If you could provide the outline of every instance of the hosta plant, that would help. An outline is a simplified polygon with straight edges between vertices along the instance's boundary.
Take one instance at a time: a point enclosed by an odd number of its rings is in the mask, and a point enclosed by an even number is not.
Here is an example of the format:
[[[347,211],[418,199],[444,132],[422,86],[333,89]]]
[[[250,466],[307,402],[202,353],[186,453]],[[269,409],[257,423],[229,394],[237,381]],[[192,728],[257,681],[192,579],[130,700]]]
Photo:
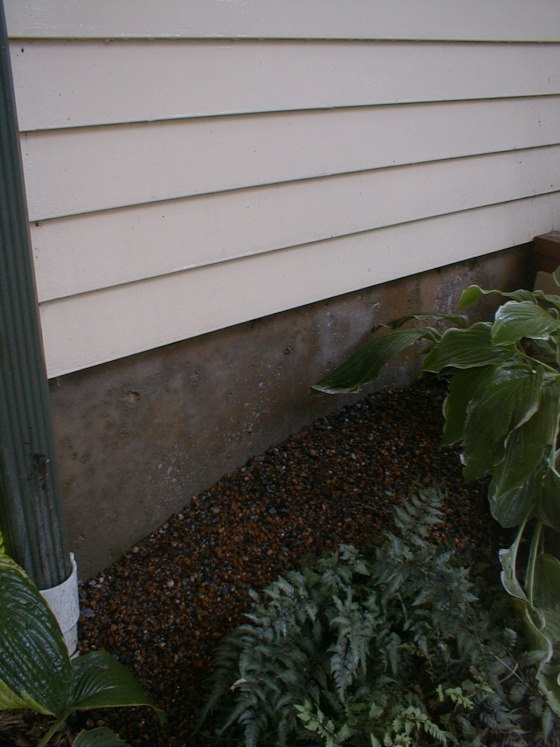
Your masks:
[[[223,642],[216,655],[213,690],[208,706],[208,723],[220,727],[211,744],[220,744],[224,736],[244,745],[374,745],[502,745],[559,744],[558,723],[535,684],[534,669],[543,654],[519,651],[515,616],[511,627],[506,594],[493,592],[491,605],[476,598],[488,592],[485,581],[478,584],[463,556],[430,540],[431,525],[440,520],[440,497],[436,491],[426,491],[395,510],[395,528],[377,548],[359,550],[349,545],[303,563],[300,569],[288,572],[255,597],[246,621]]]
[[[129,671],[108,653],[96,651],[70,659],[62,633],[54,616],[35,586],[20,567],[5,554],[0,554],[0,710],[28,709],[54,717],[54,723],[38,744],[45,745],[73,711],[118,706],[148,705],[164,716]],[[95,729],[78,734],[75,744],[84,747],[96,745],[117,745],[125,743],[107,729]]]
[[[544,654],[538,673],[538,680],[553,710],[560,715],[560,561],[544,543],[557,544],[560,527],[560,452],[558,448],[560,409],[560,295],[522,290],[508,293],[471,286],[463,292],[459,304],[460,309],[491,293],[503,299],[492,321],[470,324],[465,316],[436,313],[412,314],[375,327],[372,333],[381,333],[314,387],[317,391],[330,393],[355,392],[362,386],[375,380],[386,363],[413,343],[424,341],[422,371],[445,376],[448,381],[448,392],[444,405],[445,423],[442,441],[446,444],[460,443],[466,481],[490,476],[489,497],[491,513],[503,527],[518,528],[516,540],[509,549],[500,551],[503,584],[522,616],[530,646]],[[552,277],[560,285],[559,267]],[[424,326],[432,318],[439,326]],[[406,326],[410,321],[421,323],[417,326]]]

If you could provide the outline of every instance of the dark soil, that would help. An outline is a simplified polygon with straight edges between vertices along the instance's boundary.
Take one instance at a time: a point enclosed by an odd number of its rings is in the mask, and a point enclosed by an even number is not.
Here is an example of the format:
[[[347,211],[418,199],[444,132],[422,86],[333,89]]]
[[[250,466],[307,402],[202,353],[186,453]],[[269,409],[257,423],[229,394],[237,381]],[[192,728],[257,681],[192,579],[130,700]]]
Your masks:
[[[220,639],[241,621],[250,603],[248,589],[263,587],[307,554],[334,548],[342,542],[360,545],[374,541],[391,523],[393,506],[424,485],[439,484],[446,494],[444,522],[436,532],[477,556],[494,559],[498,541],[496,524],[488,515],[485,483],[463,484],[457,451],[441,447],[443,388],[436,382],[424,383],[406,390],[380,392],[319,420],[221,480],[101,574],[81,585],[80,651],[107,649],[130,668],[167,714],[167,724],[161,725],[148,708],[118,709],[79,717],[73,728],[107,723],[132,745],[193,745],[216,744],[195,730],[198,716],[205,699],[213,652]]]

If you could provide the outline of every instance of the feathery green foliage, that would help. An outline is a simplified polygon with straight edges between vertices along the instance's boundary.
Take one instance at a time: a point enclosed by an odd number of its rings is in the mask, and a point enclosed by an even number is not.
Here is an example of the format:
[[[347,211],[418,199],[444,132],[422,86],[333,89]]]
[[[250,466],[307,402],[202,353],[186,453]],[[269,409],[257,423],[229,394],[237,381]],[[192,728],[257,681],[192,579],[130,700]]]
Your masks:
[[[420,340],[425,342],[422,370],[444,376],[450,384],[444,407],[445,425],[442,439],[445,444],[460,443],[465,480],[470,481],[486,475],[490,476],[489,499],[491,514],[503,527],[519,527],[518,537],[510,549],[500,551],[503,586],[512,597],[523,621],[528,646],[544,653],[535,677],[551,708],[560,718],[560,558],[550,552],[545,537],[560,533],[560,295],[519,290],[509,293],[472,286],[464,291],[459,302],[460,309],[488,295],[500,296],[504,301],[495,312],[494,322],[479,322],[469,326],[467,317],[434,312],[408,315],[374,327],[373,332],[384,331],[312,388],[321,392],[353,392],[376,379],[385,364],[406,348]],[[450,326],[443,331],[436,327],[404,327],[411,320],[423,322],[430,318]],[[522,567],[519,546],[532,530],[531,545],[526,566]],[[560,288],[560,270],[559,266],[552,275]]]
[[[223,642],[216,654],[213,690],[204,715],[220,726],[219,733],[248,746],[322,743],[328,747],[338,745],[559,744],[558,724],[534,684],[534,670],[541,653],[518,655],[517,632],[504,625],[508,617],[507,596],[499,591],[481,603],[480,593],[462,557],[430,541],[430,530],[440,516],[440,497],[436,491],[426,491],[395,511],[396,532],[387,534],[386,543],[366,554],[349,545],[311,560],[268,586],[260,596],[253,592],[254,604],[247,621]],[[531,712],[519,705],[530,701],[535,706]]]

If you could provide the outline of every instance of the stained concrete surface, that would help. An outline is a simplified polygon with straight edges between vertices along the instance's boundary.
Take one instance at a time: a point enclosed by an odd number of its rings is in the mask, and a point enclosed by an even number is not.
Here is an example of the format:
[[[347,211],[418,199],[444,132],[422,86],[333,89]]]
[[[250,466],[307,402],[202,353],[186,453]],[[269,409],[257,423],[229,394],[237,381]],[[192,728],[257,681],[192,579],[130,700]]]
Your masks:
[[[455,311],[460,292],[471,283],[506,290],[530,285],[532,268],[527,247],[520,247],[295,309],[51,380],[52,409],[71,547],[76,554],[81,577],[88,577],[110,564],[143,537],[158,528],[170,515],[189,503],[190,499],[245,462],[321,416],[355,398],[313,396],[308,389],[365,340],[372,325],[418,310]],[[409,354],[386,369],[376,386],[402,387],[411,381],[418,367],[417,356]],[[477,316],[490,318],[491,299],[476,310]]]

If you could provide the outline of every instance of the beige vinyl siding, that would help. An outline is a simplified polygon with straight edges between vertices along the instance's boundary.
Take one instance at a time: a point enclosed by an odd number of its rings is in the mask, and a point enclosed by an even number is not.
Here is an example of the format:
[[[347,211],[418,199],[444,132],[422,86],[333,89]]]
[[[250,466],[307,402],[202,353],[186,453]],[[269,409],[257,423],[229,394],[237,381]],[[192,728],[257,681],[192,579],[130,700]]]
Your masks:
[[[515,160],[503,153],[364,172],[249,189],[236,190],[106,212],[101,223],[97,213],[41,223],[32,229],[33,243],[42,250],[37,254],[39,294],[42,301],[224,262],[397,224],[560,190],[560,145],[517,152]],[[61,267],[70,269],[69,275],[60,272]],[[327,265],[321,272],[330,272]],[[79,277],[73,268],[80,268]]]
[[[557,221],[560,210],[560,195],[556,193],[543,198],[518,201],[307,245],[196,269],[43,304],[43,328],[46,339],[50,340],[49,361],[53,371],[73,370],[88,366],[92,351],[102,350],[108,360],[121,357],[123,349],[132,354],[153,347],[221,328],[234,311],[236,322],[248,321],[276,312],[280,306],[276,288],[282,288],[281,305],[285,308],[293,308],[316,300],[376,284],[443,264],[459,261],[529,240],[545,226]],[[118,316],[117,309],[126,309],[126,320]],[[405,271],[395,270],[395,261],[400,262]]]
[[[6,5],[48,373],[54,376],[293,307],[528,241],[533,235],[560,227],[560,3],[555,0],[392,0],[261,0],[225,3],[214,0],[7,0]]]
[[[20,92],[18,110],[20,129],[29,130],[74,127],[248,113],[322,109],[404,103],[558,94],[560,90],[560,45],[406,42],[322,41],[180,41],[23,40],[11,45],[15,88]]]
[[[87,0],[8,0],[7,14],[11,33],[15,37],[78,38],[230,38],[379,39],[499,41],[558,41],[560,34],[560,20],[557,0],[226,0]]]
[[[559,143],[560,96],[423,104],[412,107],[403,105],[195,119],[68,130],[62,138],[59,132],[27,132],[22,138],[30,217],[32,221],[229,190],[452,158],[550,145]]]

